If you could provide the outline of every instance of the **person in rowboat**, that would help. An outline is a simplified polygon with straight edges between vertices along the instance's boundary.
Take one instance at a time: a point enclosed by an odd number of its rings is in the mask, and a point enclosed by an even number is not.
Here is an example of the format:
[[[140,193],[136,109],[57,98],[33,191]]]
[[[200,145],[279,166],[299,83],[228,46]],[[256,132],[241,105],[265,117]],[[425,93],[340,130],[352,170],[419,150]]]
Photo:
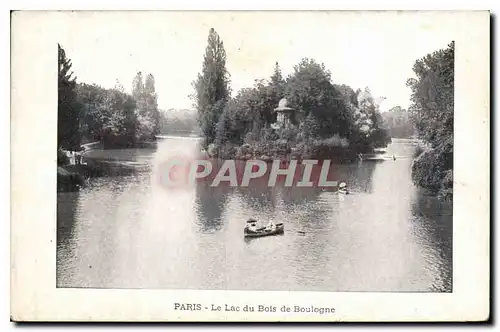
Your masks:
[[[348,193],[347,186],[345,182],[341,182],[339,186],[339,187],[338,191],[342,193]]]
[[[257,230],[256,224],[256,220],[252,219],[249,219],[246,224],[244,229],[252,232],[256,232]]]
[[[276,230],[276,225],[273,220],[274,219],[270,219],[270,220],[267,226],[266,227],[267,230],[274,231]]]

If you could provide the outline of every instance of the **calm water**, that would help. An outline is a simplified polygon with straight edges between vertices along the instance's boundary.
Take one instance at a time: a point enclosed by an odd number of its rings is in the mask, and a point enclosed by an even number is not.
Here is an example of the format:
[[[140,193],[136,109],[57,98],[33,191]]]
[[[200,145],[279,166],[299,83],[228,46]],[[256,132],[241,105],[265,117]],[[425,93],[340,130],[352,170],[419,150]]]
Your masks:
[[[414,146],[408,143],[393,143],[388,148],[388,155],[394,154],[399,158],[378,163],[368,162],[335,166],[336,175],[349,184],[352,195],[341,196],[332,191],[315,188],[290,188],[253,185],[247,188],[210,187],[208,183],[199,183],[191,188],[167,190],[159,184],[157,166],[176,150],[195,151],[197,141],[186,139],[167,139],[160,143],[157,150],[130,150],[127,158],[152,164],[152,171],[126,176],[93,179],[88,187],[77,193],[58,193],[57,287],[234,289],[243,290],[368,291],[452,291],[452,206],[431,196],[426,196],[411,184],[410,176],[411,158]],[[266,222],[269,218],[286,223],[285,235],[248,240],[244,240],[242,229],[246,219],[252,217]]]

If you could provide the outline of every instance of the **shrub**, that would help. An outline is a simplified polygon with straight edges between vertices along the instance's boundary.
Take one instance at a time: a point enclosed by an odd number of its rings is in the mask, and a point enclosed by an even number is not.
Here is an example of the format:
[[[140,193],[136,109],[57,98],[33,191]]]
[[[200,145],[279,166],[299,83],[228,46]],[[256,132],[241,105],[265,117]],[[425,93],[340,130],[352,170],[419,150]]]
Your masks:
[[[450,169],[444,172],[444,177],[442,181],[440,190],[439,192],[439,196],[444,199],[451,200],[453,196],[453,171],[454,170]]]
[[[413,153],[413,158],[417,158],[424,152],[430,149],[431,148],[427,145],[421,142],[417,144]]]
[[[69,159],[65,152],[61,149],[58,149],[57,152],[57,165],[60,166],[66,165],[70,163]]]
[[[421,153],[418,158],[413,161],[412,168],[412,178],[413,182],[417,185],[435,192],[439,191],[440,188],[445,175],[443,171],[443,165],[440,164],[440,157],[436,150],[432,149],[428,149]]]
[[[340,135],[336,134],[335,135],[329,138],[321,140],[316,141],[315,145],[320,147],[331,148],[338,148],[336,147],[347,148],[349,145],[349,141],[345,138],[340,137]]]

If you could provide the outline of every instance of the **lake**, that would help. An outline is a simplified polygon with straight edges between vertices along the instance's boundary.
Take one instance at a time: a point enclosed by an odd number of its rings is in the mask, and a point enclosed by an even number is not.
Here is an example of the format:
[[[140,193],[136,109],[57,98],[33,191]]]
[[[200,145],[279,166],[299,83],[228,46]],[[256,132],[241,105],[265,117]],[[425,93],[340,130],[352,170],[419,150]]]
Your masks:
[[[159,180],[159,165],[175,151],[194,154],[197,149],[197,140],[170,137],[159,142],[156,149],[121,150],[118,154],[135,162],[152,165],[148,170],[131,175],[95,178],[79,192],[57,194],[57,287],[266,290],[452,292],[452,203],[441,201],[417,188],[411,182],[411,167],[414,144],[404,140],[396,140],[387,148],[387,154],[397,156],[396,160],[377,162],[364,161],[346,165],[334,165],[335,174],[349,185],[351,195],[340,195],[324,188],[270,187],[257,184],[248,187],[212,186],[202,181],[191,187],[179,189],[165,188]],[[245,221],[251,217],[264,222],[270,219],[285,223],[284,235],[245,240],[243,236]]]

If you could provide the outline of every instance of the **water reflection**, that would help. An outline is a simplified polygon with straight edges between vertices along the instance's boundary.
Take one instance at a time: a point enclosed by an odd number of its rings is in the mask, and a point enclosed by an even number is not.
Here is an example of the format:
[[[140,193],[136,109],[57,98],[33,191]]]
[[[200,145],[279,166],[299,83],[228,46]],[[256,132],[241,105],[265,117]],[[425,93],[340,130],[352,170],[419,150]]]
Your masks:
[[[57,250],[56,259],[58,263],[56,266],[56,284],[58,285],[62,283],[61,279],[65,279],[71,283],[73,272],[71,260],[74,258],[75,240],[74,227],[76,218],[76,214],[78,211],[78,192],[70,192],[68,193],[57,193]]]
[[[210,181],[199,181],[196,186],[196,208],[199,217],[197,222],[202,232],[211,232],[219,230],[223,225],[222,217],[229,193],[235,189],[227,186],[222,186],[212,187]]]
[[[433,279],[431,290],[436,291],[452,291],[452,236],[453,232],[452,217],[452,203],[441,201],[432,196],[427,195],[423,192],[419,192],[414,198],[412,202],[412,217],[414,225],[413,232],[422,249],[422,254],[429,266],[437,266],[436,273],[432,273]]]
[[[58,193],[57,287],[234,289],[259,290],[382,291],[452,291],[452,206],[425,195],[414,187],[410,180],[412,145],[398,143],[390,145],[388,153],[395,153],[399,158],[379,163],[365,162],[348,165],[331,165],[330,178],[347,182],[352,195],[339,195],[334,188],[302,187],[285,187],[282,180],[274,187],[267,186],[267,180],[252,182],[249,187],[230,187],[227,182],[215,187],[210,186],[211,179],[180,189],[165,188],[161,183],[162,162],[180,153],[196,156],[196,142],[185,140],[165,140],[154,153],[132,153],[135,157],[152,163],[151,171],[129,176],[105,177],[92,180],[90,186],[78,193]],[[255,218],[263,223],[272,219],[286,224],[285,235],[246,241],[243,236],[243,227],[247,218]]]
[[[357,162],[357,167],[347,167],[348,177],[349,181],[348,183],[354,187],[358,191],[368,193],[372,193],[373,189],[372,175],[374,171],[377,166],[377,162],[363,161]]]

